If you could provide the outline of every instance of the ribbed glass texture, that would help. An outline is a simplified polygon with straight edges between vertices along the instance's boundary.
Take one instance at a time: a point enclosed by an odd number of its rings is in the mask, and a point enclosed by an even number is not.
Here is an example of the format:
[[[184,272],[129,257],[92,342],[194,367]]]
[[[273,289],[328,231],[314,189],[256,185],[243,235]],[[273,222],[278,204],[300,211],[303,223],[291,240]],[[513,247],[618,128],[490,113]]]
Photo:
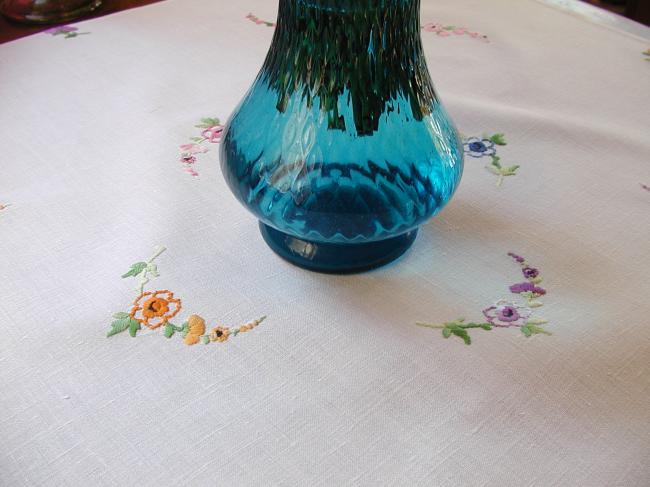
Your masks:
[[[250,90],[227,123],[221,149],[222,170],[230,187],[238,199],[264,223],[288,235],[309,241],[331,244],[359,244],[388,239],[409,232],[439,211],[451,198],[460,180],[463,166],[463,150],[455,127],[436,95],[426,65],[420,39],[419,0],[280,0],[278,21],[271,48],[261,71]]]

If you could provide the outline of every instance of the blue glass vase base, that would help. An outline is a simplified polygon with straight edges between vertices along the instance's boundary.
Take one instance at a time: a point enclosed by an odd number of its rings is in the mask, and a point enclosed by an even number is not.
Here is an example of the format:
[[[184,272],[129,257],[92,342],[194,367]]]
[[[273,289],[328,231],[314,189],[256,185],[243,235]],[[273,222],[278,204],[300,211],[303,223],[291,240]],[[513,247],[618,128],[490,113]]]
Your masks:
[[[348,274],[364,272],[387,264],[398,258],[410,248],[417,236],[417,229],[398,236],[379,241],[355,244],[337,244],[309,241],[281,232],[261,222],[258,226],[265,241],[275,253],[284,259],[297,266],[313,271],[332,274]]]

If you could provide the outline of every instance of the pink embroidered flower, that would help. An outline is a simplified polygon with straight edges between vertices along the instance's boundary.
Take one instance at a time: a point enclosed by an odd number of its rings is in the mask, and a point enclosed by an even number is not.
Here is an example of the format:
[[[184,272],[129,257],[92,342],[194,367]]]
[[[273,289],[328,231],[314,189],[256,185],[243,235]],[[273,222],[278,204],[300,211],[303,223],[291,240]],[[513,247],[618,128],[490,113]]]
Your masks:
[[[461,27],[459,28],[454,29],[454,34],[458,35],[462,35],[466,33],[467,32],[466,28]]]
[[[181,150],[183,154],[191,155],[208,152],[207,148],[198,144],[195,144],[191,143],[193,144],[184,144],[180,146],[180,150]]]
[[[493,306],[483,310],[483,313],[489,323],[497,327],[520,327],[526,324],[526,321],[530,316],[532,312],[529,308],[522,307],[518,305],[502,299]]]
[[[200,174],[191,167],[193,166],[187,165],[184,166],[184,171],[194,177],[198,177],[199,175]]]
[[[442,26],[439,24],[432,23],[428,23],[423,26],[423,30],[427,31],[428,32],[436,32],[442,29]]]
[[[206,129],[202,132],[202,136],[210,142],[215,143],[220,142],[224,127],[223,125],[215,125]]]
[[[185,164],[194,164],[196,161],[197,160],[195,156],[191,155],[183,155],[181,158],[181,162]]]
[[[449,37],[451,35],[449,31],[445,30],[442,30],[437,32],[437,35],[443,37]]]

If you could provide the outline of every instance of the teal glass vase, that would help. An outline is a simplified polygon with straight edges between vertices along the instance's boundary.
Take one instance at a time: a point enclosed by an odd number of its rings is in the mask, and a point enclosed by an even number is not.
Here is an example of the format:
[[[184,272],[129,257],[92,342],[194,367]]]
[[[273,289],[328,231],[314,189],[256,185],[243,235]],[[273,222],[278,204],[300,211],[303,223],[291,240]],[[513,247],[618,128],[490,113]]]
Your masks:
[[[463,167],[463,147],[453,123],[437,97],[427,67],[420,39],[419,0],[280,0],[277,24],[270,50],[256,80],[225,126],[221,147],[221,167],[227,183],[237,198],[259,219],[262,236],[275,253],[297,265],[312,270],[335,273],[359,272],[383,265],[399,257],[414,243],[418,227],[445,206],[459,184]]]

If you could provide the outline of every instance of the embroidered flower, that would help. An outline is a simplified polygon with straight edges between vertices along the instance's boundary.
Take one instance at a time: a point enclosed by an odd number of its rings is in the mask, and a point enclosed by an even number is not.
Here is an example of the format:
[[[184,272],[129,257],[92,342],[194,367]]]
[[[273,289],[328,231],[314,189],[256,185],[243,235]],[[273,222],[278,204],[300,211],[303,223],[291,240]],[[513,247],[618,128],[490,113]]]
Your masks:
[[[522,257],[518,255],[511,252],[507,254],[509,255],[508,256],[512,257],[513,259],[519,263],[524,263],[525,261],[526,260]]]
[[[225,342],[229,337],[230,333],[230,329],[226,327],[222,327],[218,326],[218,327],[213,328],[210,334],[210,340],[214,342],[214,341],[219,342]]]
[[[58,26],[50,28],[45,30],[44,33],[55,35],[65,33],[73,32],[78,30],[78,28],[72,26],[64,25],[62,26]]]
[[[515,294],[531,293],[533,295],[537,296],[541,296],[546,294],[546,290],[533,284],[529,282],[523,282],[525,283],[520,283],[510,286],[510,291]]]
[[[530,267],[524,267],[522,270],[524,277],[528,279],[534,279],[538,277],[539,273],[538,269],[537,269]]]
[[[496,154],[496,150],[494,142],[488,139],[481,139],[477,137],[471,137],[465,141],[464,146],[465,153],[472,157],[479,158],[483,157],[492,156]]]
[[[191,143],[189,144],[184,144],[179,146],[181,151],[182,151],[183,155],[191,155],[209,152],[207,148],[198,144]]]
[[[181,300],[175,298],[172,292],[165,290],[160,290],[153,292],[146,292],[142,294],[134,301],[134,305],[129,316],[150,329],[155,329],[165,324],[181,310]]]
[[[182,163],[187,164],[194,164],[196,161],[197,160],[195,156],[191,155],[182,155],[181,160]]]
[[[206,129],[202,132],[202,136],[210,142],[212,143],[216,143],[220,142],[224,127],[223,125],[215,125]]]
[[[184,339],[184,343],[188,345],[193,345],[199,342],[202,335],[205,333],[206,329],[205,320],[201,317],[197,315],[191,315],[188,319],[188,332]]]
[[[505,300],[501,300],[493,306],[483,310],[483,313],[489,323],[497,327],[519,327],[525,325],[527,318],[531,315],[532,311],[528,308],[523,307]]]
[[[78,32],[78,28],[72,26],[65,25],[61,26],[58,26],[50,28],[42,32],[52,35],[52,36],[63,35],[64,38],[71,38],[76,37],[80,35],[89,34],[89,32]]]
[[[424,31],[431,32],[436,32],[442,29],[444,27],[440,24],[432,23],[427,23],[422,27]]]

